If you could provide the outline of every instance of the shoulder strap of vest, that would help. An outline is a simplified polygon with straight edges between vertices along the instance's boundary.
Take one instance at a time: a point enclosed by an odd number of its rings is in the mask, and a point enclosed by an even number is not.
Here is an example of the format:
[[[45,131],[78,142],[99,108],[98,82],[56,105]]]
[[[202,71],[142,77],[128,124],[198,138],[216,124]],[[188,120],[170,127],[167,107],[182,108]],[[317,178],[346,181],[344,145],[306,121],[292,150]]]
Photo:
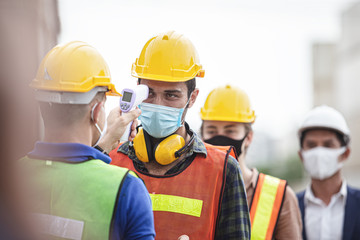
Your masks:
[[[220,150],[228,154],[233,157],[237,160],[237,156],[238,157],[235,151],[235,148],[232,146],[221,146],[209,144],[204,142],[204,145],[207,147],[212,147]]]
[[[251,205],[250,213],[251,227],[251,237],[255,239],[272,239],[284,198],[287,184],[286,180],[281,179],[260,173],[258,177],[253,199]]]

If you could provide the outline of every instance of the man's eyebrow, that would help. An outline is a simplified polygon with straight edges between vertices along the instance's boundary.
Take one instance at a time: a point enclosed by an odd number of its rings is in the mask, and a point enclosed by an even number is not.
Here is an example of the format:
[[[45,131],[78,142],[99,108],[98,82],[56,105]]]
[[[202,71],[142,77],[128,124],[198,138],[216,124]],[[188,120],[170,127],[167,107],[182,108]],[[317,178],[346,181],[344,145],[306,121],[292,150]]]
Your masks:
[[[234,124],[230,124],[232,125],[228,125],[224,126],[225,129],[228,128],[236,127],[236,125]]]
[[[206,126],[206,128],[211,128],[216,129],[216,126],[210,125],[211,126]]]
[[[170,93],[182,93],[182,91],[180,90],[166,90],[163,92]]]

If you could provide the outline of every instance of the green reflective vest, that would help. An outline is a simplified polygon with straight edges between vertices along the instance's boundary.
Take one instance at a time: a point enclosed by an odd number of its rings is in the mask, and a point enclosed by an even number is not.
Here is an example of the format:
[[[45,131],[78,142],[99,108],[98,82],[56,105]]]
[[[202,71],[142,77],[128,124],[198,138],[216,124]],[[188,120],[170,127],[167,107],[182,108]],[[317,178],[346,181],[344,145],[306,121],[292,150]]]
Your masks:
[[[117,203],[117,196],[120,191],[122,181],[130,170],[123,168],[109,165],[100,160],[91,160],[79,163],[68,163],[57,161],[41,160],[25,157],[20,160],[21,167],[31,176],[29,183],[33,187],[31,190],[31,205],[35,208],[31,208],[32,216],[38,223],[39,231],[43,234],[48,235],[48,239],[109,239],[110,229],[115,207]]]

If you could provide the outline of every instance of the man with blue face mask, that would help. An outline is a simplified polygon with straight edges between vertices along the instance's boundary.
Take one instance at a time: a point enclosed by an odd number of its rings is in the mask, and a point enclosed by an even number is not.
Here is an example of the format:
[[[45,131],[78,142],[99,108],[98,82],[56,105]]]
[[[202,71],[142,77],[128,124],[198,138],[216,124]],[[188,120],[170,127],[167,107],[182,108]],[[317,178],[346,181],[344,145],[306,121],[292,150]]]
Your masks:
[[[204,71],[200,65],[197,53],[191,42],[184,36],[175,32],[168,32],[152,38],[146,43],[139,57],[133,65],[132,75],[138,78],[138,83],[147,85],[149,89],[149,97],[139,107],[142,112],[140,117],[141,123],[138,133],[132,142],[126,142],[110,153],[112,164],[128,168],[134,171],[143,179],[152,199],[157,239],[176,239],[180,236],[186,236],[192,239],[250,239],[250,223],[245,191],[240,169],[235,159],[225,152],[203,143],[197,134],[191,130],[185,120],[187,109],[192,107],[200,91],[195,86],[195,77],[203,77]]]
[[[349,140],[350,142],[350,131],[343,116],[336,110],[330,107],[324,105],[315,108],[309,112],[298,131],[301,148],[299,152],[300,157],[305,169],[309,174],[311,178],[311,182],[306,190],[297,194],[303,222],[303,238],[308,240],[343,239],[360,239],[360,190],[355,189],[347,185],[341,174],[341,168],[350,155]]]

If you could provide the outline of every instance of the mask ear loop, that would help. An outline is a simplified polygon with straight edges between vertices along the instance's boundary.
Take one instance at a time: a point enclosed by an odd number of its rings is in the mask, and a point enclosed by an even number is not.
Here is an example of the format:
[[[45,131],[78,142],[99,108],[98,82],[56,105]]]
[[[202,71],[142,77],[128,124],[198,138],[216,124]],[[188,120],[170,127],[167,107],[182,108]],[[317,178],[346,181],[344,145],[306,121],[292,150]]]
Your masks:
[[[94,110],[98,104],[97,102],[93,107],[91,111],[91,120],[94,121],[94,123],[96,127],[100,134],[102,133],[102,131],[99,126],[95,121],[94,118]]]
[[[191,92],[190,96],[184,108],[183,107],[183,111],[181,117],[181,126],[183,126],[185,121],[186,120],[182,118],[183,114],[185,110],[188,106],[193,92]]]
[[[191,132],[189,127],[186,123],[185,128],[186,126],[186,132],[190,135],[191,135],[189,142],[183,147],[177,151],[175,153],[175,157],[178,158],[182,155],[189,151],[195,139],[195,134]]]

